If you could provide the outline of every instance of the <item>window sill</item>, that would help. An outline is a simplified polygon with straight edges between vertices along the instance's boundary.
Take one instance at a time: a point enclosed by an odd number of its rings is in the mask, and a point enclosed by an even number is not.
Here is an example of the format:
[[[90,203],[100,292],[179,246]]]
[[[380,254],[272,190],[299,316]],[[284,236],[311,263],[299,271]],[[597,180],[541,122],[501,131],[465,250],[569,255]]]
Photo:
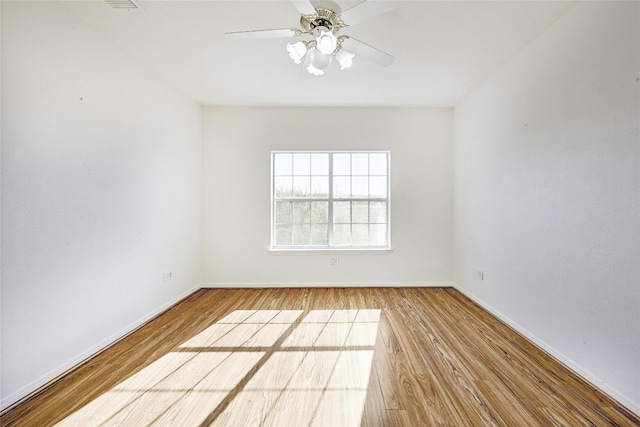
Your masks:
[[[393,249],[389,248],[363,249],[362,248],[358,249],[289,249],[271,248],[267,251],[272,255],[345,255],[387,255],[392,253]]]

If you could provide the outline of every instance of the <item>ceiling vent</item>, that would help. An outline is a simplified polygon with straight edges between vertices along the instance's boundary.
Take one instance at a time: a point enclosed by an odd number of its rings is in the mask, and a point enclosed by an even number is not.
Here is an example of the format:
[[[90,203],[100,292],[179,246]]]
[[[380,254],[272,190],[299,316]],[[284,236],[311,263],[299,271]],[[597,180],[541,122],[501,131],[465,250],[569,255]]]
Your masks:
[[[117,10],[130,9],[141,9],[140,5],[136,2],[132,0],[104,0],[104,2],[112,8]]]

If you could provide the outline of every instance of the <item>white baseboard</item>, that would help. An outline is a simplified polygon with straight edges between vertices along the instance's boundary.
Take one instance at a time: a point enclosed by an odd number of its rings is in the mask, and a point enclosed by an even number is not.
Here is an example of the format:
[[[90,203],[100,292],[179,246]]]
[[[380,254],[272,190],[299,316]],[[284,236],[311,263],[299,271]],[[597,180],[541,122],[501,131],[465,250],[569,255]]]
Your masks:
[[[573,372],[588,382],[593,386],[617,401],[617,402],[636,415],[640,417],[640,405],[591,373],[587,371],[557,350],[535,335],[490,305],[466,290],[453,283],[452,286],[460,292],[522,335],[543,351]]]
[[[449,282],[306,282],[284,283],[230,283],[215,282],[211,283],[205,283],[200,286],[203,288],[253,288],[257,289],[268,288],[329,288],[354,287],[355,288],[378,287],[388,287],[392,288],[409,287],[453,287],[453,283]]]
[[[21,388],[15,392],[7,396],[3,396],[0,401],[0,415],[13,407],[18,403],[35,395],[65,374],[85,361],[116,343],[137,329],[181,300],[185,298],[201,287],[197,286],[183,293],[165,304],[153,310],[149,313],[96,344],[64,363]]]

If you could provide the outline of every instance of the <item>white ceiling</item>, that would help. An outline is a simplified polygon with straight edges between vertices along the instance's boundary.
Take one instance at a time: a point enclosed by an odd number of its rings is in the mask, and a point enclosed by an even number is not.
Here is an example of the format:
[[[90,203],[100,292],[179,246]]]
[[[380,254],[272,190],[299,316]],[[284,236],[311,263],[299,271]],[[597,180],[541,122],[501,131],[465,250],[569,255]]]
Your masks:
[[[101,34],[111,40],[132,59],[181,92],[203,105],[319,106],[412,106],[451,107],[548,28],[576,2],[565,1],[399,1],[397,9],[341,31],[396,56],[395,62],[387,68],[356,58],[352,68],[346,71],[330,70],[322,78],[300,79],[300,68],[289,59],[286,50],[287,39],[257,40],[230,40],[223,37],[224,32],[260,29],[299,27],[299,13],[289,1],[169,1],[140,0],[141,10],[116,10],[99,1],[63,1],[64,6]],[[336,1],[343,10],[358,3],[353,1]]]

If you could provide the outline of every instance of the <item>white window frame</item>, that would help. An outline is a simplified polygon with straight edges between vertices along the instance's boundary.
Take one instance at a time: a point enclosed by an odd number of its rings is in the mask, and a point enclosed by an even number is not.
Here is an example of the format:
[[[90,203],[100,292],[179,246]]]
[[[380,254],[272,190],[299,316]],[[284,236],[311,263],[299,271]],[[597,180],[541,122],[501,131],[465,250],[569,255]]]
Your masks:
[[[270,175],[270,252],[320,252],[325,251],[333,253],[338,252],[364,252],[368,253],[377,252],[391,252],[391,153],[387,150],[275,150],[270,153],[271,162]],[[333,246],[333,203],[336,201],[384,201],[386,205],[386,244],[371,246]],[[276,198],[275,177],[275,155],[280,154],[329,154],[329,194],[327,198]],[[276,220],[275,216],[276,202],[281,200],[319,201],[328,201],[328,245],[276,245]],[[354,154],[364,153],[362,154],[382,153],[386,154],[387,161],[386,168],[386,198],[364,197],[334,197],[333,172],[333,154],[341,153]],[[355,176],[351,173],[351,177]]]

